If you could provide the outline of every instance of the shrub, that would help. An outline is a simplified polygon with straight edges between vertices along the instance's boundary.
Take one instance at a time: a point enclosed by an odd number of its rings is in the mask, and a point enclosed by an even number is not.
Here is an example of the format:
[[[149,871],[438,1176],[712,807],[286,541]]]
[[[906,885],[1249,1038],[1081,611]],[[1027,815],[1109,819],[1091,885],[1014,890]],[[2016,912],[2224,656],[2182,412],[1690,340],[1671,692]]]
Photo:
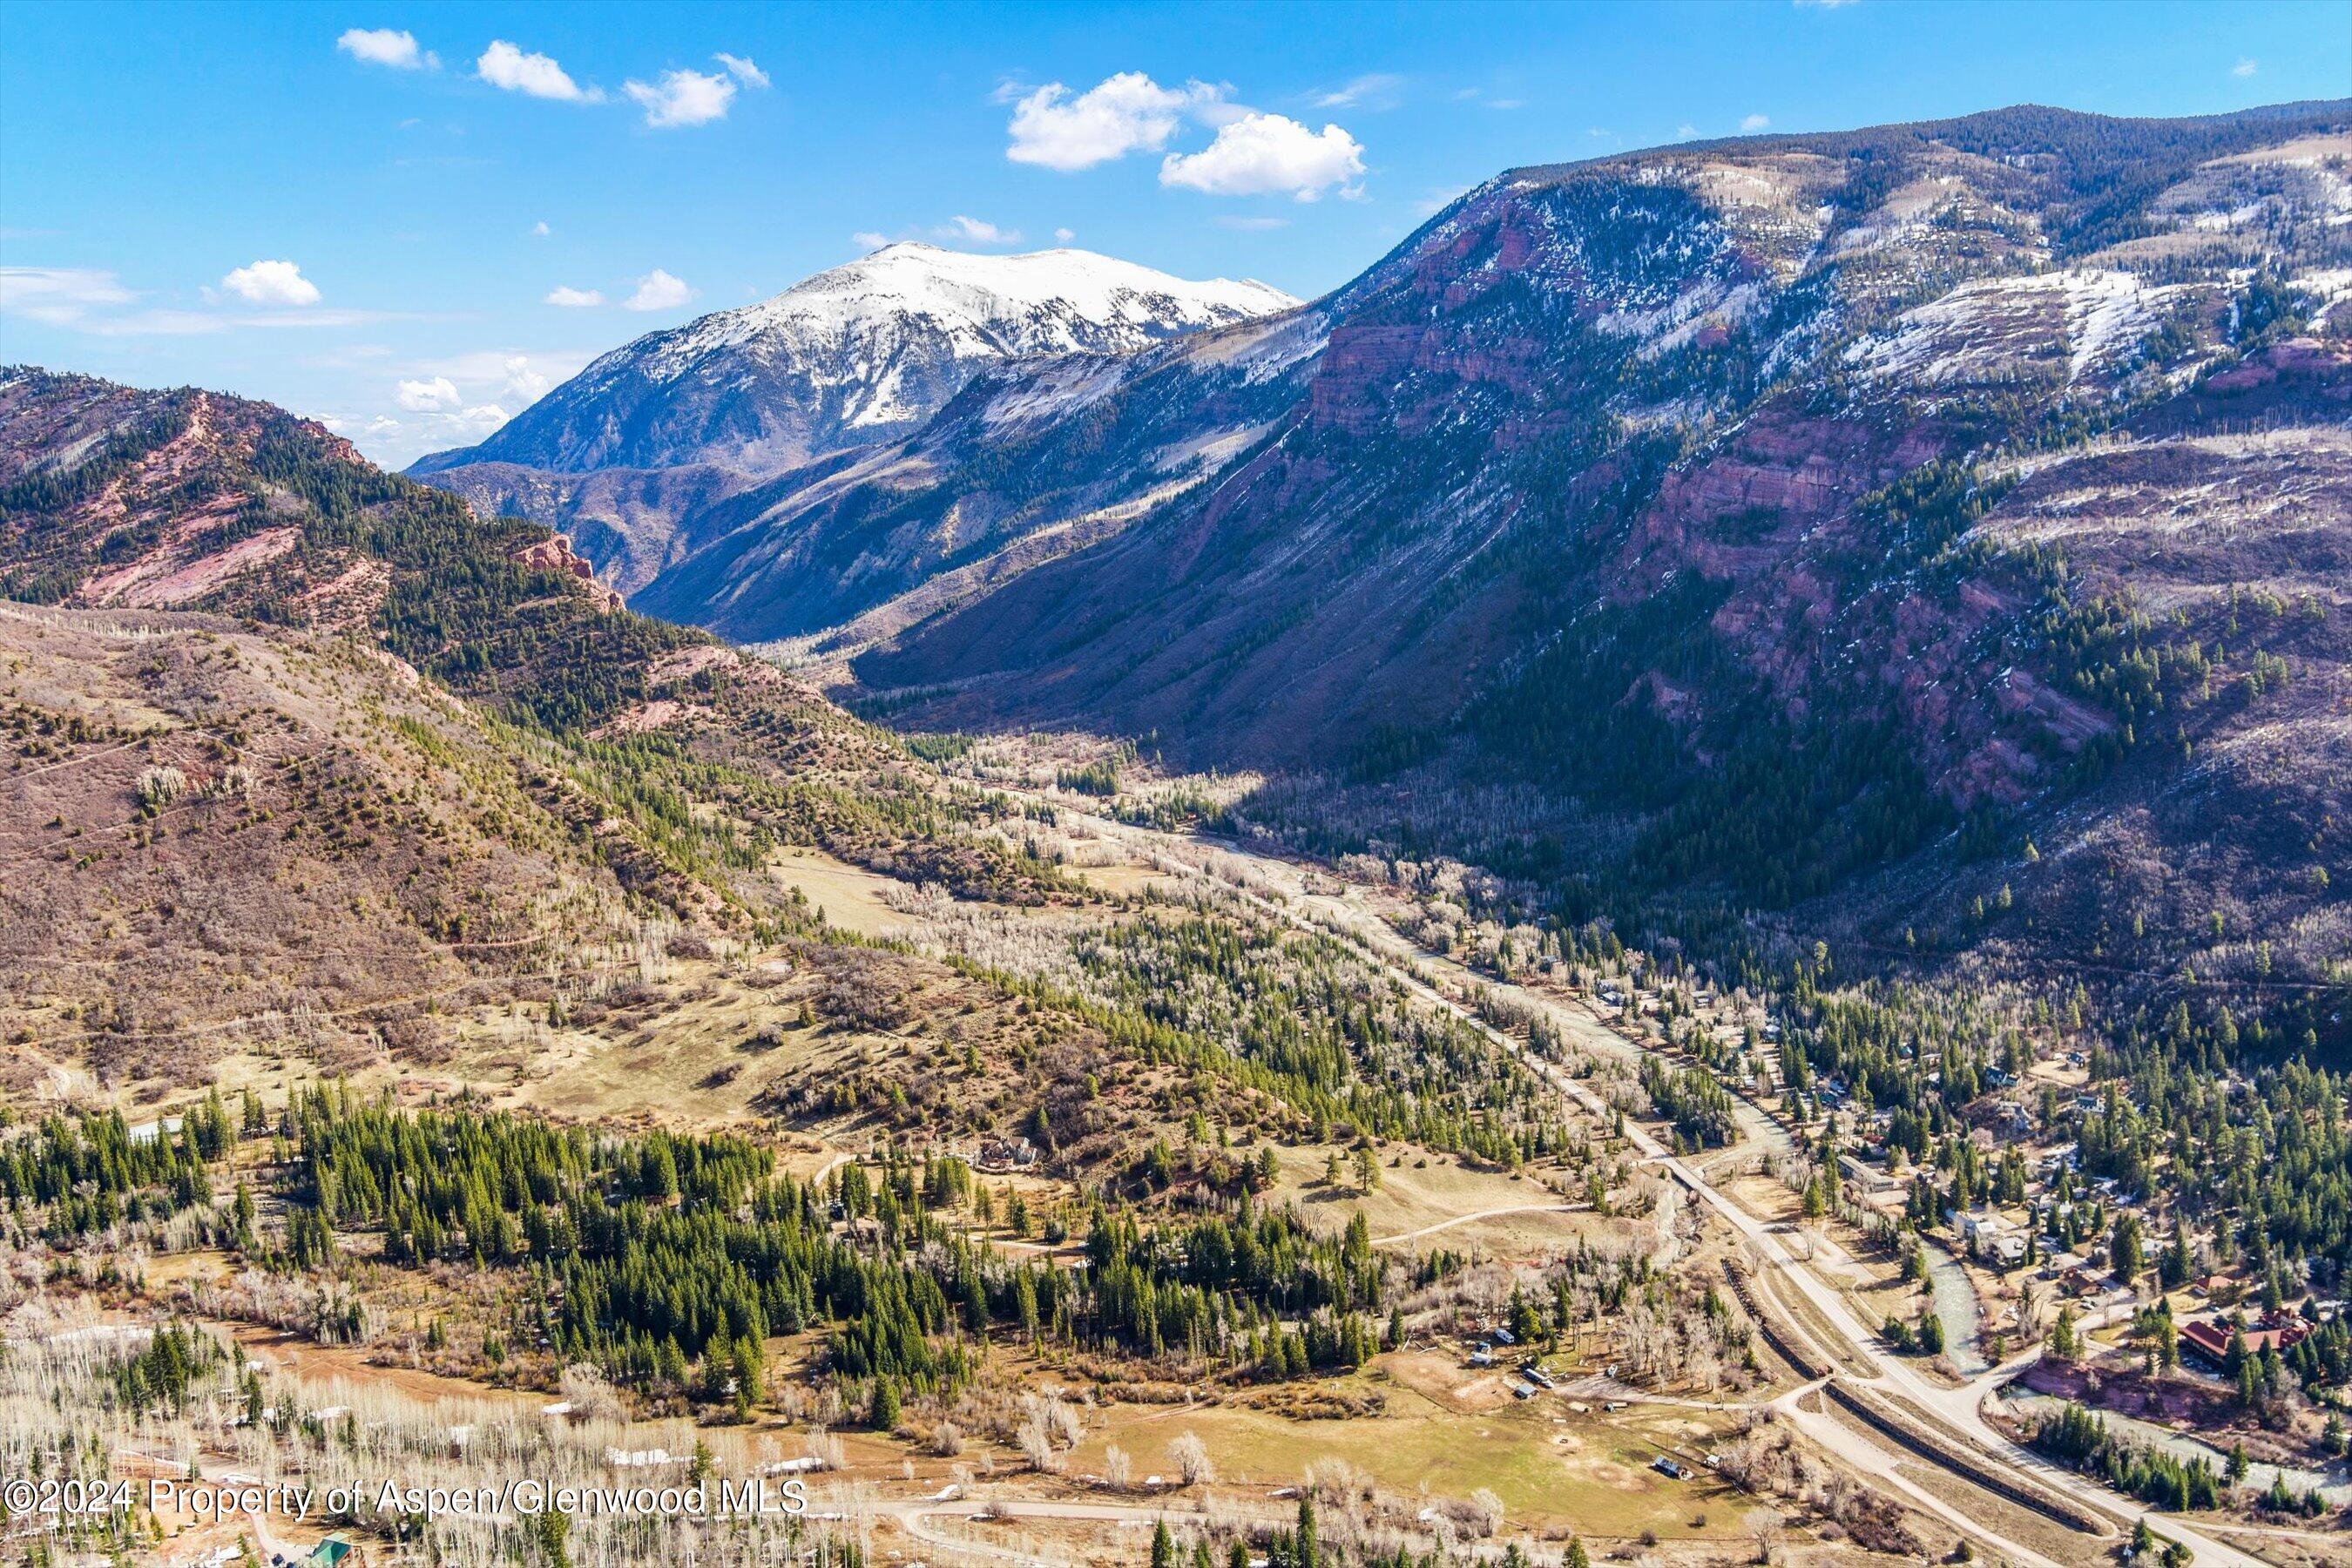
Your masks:
[[[143,805],[160,808],[172,803],[187,791],[188,783],[185,774],[174,766],[163,764],[148,766],[138,775],[134,787],[138,798]]]

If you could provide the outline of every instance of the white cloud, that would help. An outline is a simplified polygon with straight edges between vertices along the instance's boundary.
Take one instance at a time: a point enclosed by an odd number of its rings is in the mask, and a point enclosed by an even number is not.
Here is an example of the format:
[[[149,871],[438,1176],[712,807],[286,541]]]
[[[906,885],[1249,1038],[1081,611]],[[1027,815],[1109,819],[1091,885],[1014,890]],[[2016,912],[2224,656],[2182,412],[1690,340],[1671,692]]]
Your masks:
[[[656,268],[637,280],[635,289],[623,304],[625,309],[638,311],[667,310],[685,305],[693,298],[693,291],[684,281],[662,269]]]
[[[765,89],[771,86],[771,77],[750,58],[734,56],[722,51],[713,55],[738,81],[748,87]]]
[[[54,326],[78,325],[93,308],[130,303],[136,296],[119,283],[113,272],[92,269],[0,267],[0,310]]]
[[[484,349],[408,363],[402,377],[392,384],[386,405],[361,412],[345,411],[320,421],[358,442],[373,459],[397,468],[427,451],[478,442],[509,419],[513,409],[537,400],[556,382],[572,376],[595,355],[592,353],[525,353],[509,349]]]
[[[1202,110],[1221,98],[1223,89],[1194,81],[1181,89],[1164,89],[1141,72],[1122,72],[1075,97],[1058,81],[1040,87],[1018,100],[1009,127],[1008,160],[1070,173],[1120,158],[1133,152],[1159,152],[1174,133],[1184,111]]]
[[[1678,125],[1675,133],[1675,140],[1689,140],[1697,138],[1699,134],[1698,129],[1692,122],[1685,121]]]
[[[383,461],[404,461],[432,448],[471,444],[488,437],[510,418],[506,409],[495,403],[466,404],[446,377],[426,381],[401,381],[394,394],[398,406],[415,418],[404,420],[378,413],[362,422],[349,416],[321,416],[319,422],[358,441],[377,443]]]
[[[1216,195],[1240,195],[1286,193],[1300,201],[1314,201],[1328,188],[1339,187],[1344,195],[1365,172],[1361,146],[1344,129],[1329,123],[1318,133],[1284,116],[1254,111],[1222,127],[1208,149],[1194,154],[1171,154],[1161,163],[1160,183]]]
[[[1857,0],[1792,0],[1796,8],[1813,8],[1831,10],[1841,8],[1857,3]]]
[[[682,68],[665,71],[656,85],[632,79],[625,82],[624,92],[646,110],[645,124],[656,128],[677,128],[704,124],[724,118],[737,91],[736,82],[725,75],[703,73]]]
[[[1740,121],[1740,128],[1743,132],[1753,133],[1766,130],[1770,124],[1769,117],[1761,113],[1750,113]]]
[[[2259,68],[2257,60],[2251,57],[2241,57],[2231,69],[2231,76],[2241,79],[2253,78],[2258,73]]]
[[[575,102],[601,102],[603,95],[597,89],[583,89],[553,58],[542,54],[524,51],[507,40],[494,40],[477,61],[477,76],[492,86],[541,99]]]
[[[420,49],[412,33],[386,28],[366,29],[354,27],[345,30],[337,39],[337,47],[360,60],[397,69],[437,69],[440,63],[436,55]]]
[[[535,368],[527,355],[510,355],[506,358],[503,366],[506,378],[503,390],[534,400],[547,391],[552,384],[550,376]]]
[[[1218,216],[1214,220],[1220,227],[1241,232],[1262,232],[1280,229],[1289,225],[1290,219],[1275,216],[1246,216],[1228,214]]]
[[[362,422],[355,416],[326,415],[318,415],[310,416],[333,432],[359,438],[386,437],[399,432],[404,426],[401,421],[383,415],[373,416]]]
[[[276,307],[303,307],[317,303],[321,296],[316,285],[301,276],[298,264],[289,260],[258,260],[233,270],[223,278],[221,286],[250,304]]]
[[[1311,100],[1318,109],[1331,110],[1361,106],[1373,109],[1393,107],[1398,90],[1403,84],[1403,77],[1391,73],[1370,73],[1357,78],[1338,89],[1318,94]]]
[[[601,290],[574,289],[568,286],[558,286],[543,298],[547,305],[567,308],[587,308],[602,305],[605,301]]]
[[[0,311],[50,326],[101,336],[124,338],[205,335],[246,329],[330,329],[373,323],[397,318],[387,312],[313,308],[268,308],[279,302],[263,300],[254,309],[148,309],[126,311],[115,308],[135,303],[141,294],[121,285],[113,272],[97,269],[0,267]],[[221,296],[207,288],[203,294],[216,308]],[[302,289],[312,289],[296,271],[292,276]]]
[[[1022,237],[1018,230],[1002,228],[992,223],[962,215],[957,215],[937,231],[940,237],[962,240],[982,245],[1009,245],[1018,243]]]
[[[858,231],[852,236],[853,242],[863,249],[870,251],[882,248],[892,243],[888,237],[877,231]]]
[[[575,374],[593,355],[588,353],[529,353],[492,348],[420,362],[407,367],[421,378],[446,378],[455,384],[462,400],[479,402],[509,398],[533,402],[555,383]]]
[[[543,237],[551,236],[552,232],[551,226],[543,220],[534,223],[531,232],[535,237]]]
[[[1066,245],[1076,237],[1075,231],[1066,226],[1054,229],[1054,237],[1057,243]]]
[[[395,389],[395,401],[402,409],[416,413],[430,413],[455,410],[461,404],[461,395],[452,381],[444,375],[426,379],[403,379],[398,381]]]

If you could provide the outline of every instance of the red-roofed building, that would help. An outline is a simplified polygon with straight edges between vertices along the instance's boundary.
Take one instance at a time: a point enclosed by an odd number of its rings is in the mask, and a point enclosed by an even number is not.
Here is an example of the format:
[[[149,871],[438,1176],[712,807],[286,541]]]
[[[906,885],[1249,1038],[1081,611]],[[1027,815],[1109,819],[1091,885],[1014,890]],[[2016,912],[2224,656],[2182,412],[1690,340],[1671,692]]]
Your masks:
[[[2292,1348],[2310,1333],[2310,1325],[2290,1315],[2282,1314],[2243,1330],[2245,1352],[2253,1355],[2273,1347],[2283,1352]],[[2179,1331],[2183,1350],[2197,1351],[2217,1366],[2225,1365],[2233,1328],[2230,1322],[2217,1320],[2201,1320],[2189,1322]]]

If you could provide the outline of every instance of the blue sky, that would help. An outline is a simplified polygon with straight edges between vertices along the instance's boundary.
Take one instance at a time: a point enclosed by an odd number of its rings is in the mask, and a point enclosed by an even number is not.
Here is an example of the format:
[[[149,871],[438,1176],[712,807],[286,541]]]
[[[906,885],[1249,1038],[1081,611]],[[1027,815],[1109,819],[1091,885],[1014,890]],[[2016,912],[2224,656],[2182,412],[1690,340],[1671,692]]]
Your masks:
[[[2187,114],[2352,92],[2352,0],[2233,5],[1794,3],[1554,5],[849,5],[345,4],[0,5],[0,356],[146,384],[200,383],[320,416],[388,464],[475,439],[604,349],[696,314],[767,296],[889,237],[1005,250],[1074,244],[1192,277],[1253,277],[1311,296],[1358,273],[1452,195],[1500,170],[1702,136],[1849,127],[2035,101],[2121,114]]]

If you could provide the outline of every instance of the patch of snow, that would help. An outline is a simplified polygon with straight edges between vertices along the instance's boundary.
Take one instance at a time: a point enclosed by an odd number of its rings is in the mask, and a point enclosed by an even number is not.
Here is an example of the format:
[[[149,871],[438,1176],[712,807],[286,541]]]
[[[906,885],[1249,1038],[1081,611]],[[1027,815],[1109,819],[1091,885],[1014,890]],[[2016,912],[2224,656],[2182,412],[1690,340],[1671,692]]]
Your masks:
[[[903,363],[894,363],[882,372],[866,390],[863,403],[851,415],[847,422],[854,426],[871,426],[893,424],[909,417],[916,412],[905,400]],[[746,376],[745,383],[751,385],[755,378]]]
[[[1900,315],[1887,331],[1851,345],[1844,357],[1867,377],[1935,384],[1968,379],[2010,359],[2014,329],[2043,314],[2063,284],[2058,274],[1975,280]]]
[[[2320,305],[2314,314],[2312,325],[2315,331],[2326,324],[2336,306],[2352,294],[2352,268],[2338,268],[2314,270],[2289,279],[2289,287],[2318,299]]]
[[[1099,402],[1116,391],[1125,379],[1126,366],[1122,360],[1088,356],[1073,356],[1043,362],[991,398],[981,413],[982,423],[992,430],[1017,424],[1041,424]]]
[[[2126,349],[2155,324],[2154,300],[2161,294],[2126,271],[2098,270],[2053,272],[1976,280],[1901,315],[1887,330],[1849,346],[1843,357],[1867,378],[1937,385],[2012,374],[2059,348],[2066,353],[2070,384]]]
[[[1205,432],[1154,450],[1146,459],[1155,471],[1164,473],[1199,462],[1212,468],[1220,467],[1262,437],[1271,426],[1270,423]]]
[[[2228,211],[2214,209],[2199,212],[2191,216],[2189,226],[2199,230],[2227,231],[2251,223],[2263,216],[2266,205],[2258,201],[2244,204]]]
[[[1684,345],[1712,319],[1734,324],[1753,312],[1761,301],[1761,289],[1753,279],[1734,285],[1722,276],[1708,275],[1696,281],[1671,300],[1648,310],[1617,309],[1603,313],[1592,322],[1596,330],[1610,336],[1640,338],[1645,357],[1654,357]]]
[[[2071,350],[2069,383],[2079,381],[2086,372],[2136,343],[2157,324],[2150,302],[2152,293],[2130,272],[2112,271],[2065,274],[2065,323]]]
[[[1187,358],[1194,364],[1240,369],[1244,382],[1255,386],[1276,379],[1296,365],[1321,353],[1328,339],[1329,319],[1322,310],[1300,310],[1263,319],[1247,324],[1206,333],[1186,346]]]

